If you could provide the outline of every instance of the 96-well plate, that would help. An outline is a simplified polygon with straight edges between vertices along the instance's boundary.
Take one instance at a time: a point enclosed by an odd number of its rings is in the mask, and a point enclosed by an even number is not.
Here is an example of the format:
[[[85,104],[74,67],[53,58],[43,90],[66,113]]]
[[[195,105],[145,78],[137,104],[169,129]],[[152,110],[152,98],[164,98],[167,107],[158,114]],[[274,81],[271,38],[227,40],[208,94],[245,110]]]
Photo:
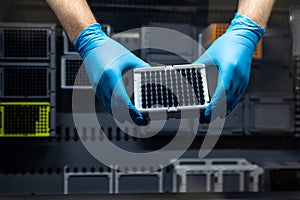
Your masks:
[[[145,68],[138,68],[134,70],[134,101],[137,109],[142,112],[158,111],[171,112],[176,112],[185,110],[204,109],[209,105],[209,96],[206,75],[205,66],[202,64],[188,64],[186,65],[176,65]]]

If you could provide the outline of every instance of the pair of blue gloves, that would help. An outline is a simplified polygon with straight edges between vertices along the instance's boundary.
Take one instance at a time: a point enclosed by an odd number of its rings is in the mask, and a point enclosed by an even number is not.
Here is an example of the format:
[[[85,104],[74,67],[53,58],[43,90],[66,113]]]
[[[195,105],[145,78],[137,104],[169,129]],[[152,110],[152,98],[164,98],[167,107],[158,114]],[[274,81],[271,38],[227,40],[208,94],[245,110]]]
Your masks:
[[[132,103],[126,92],[122,79],[122,73],[125,68],[132,68],[149,67],[150,65],[136,56],[120,44],[107,36],[103,31],[100,24],[94,24],[85,28],[73,44],[83,59],[89,79],[99,99],[108,112],[112,114],[112,107],[114,111],[120,111],[121,116],[123,110],[130,114],[131,119],[138,125],[147,125],[147,121]],[[196,64],[201,63],[207,65],[216,65],[219,71],[219,75],[217,87],[209,105],[201,118],[205,121],[210,121],[212,111],[216,109],[220,106],[222,97],[226,96],[226,114],[229,114],[243,97],[249,81],[252,58],[257,45],[265,31],[264,29],[247,17],[237,13],[231,23],[225,34],[218,38],[194,63]],[[122,119],[122,116],[117,117]]]

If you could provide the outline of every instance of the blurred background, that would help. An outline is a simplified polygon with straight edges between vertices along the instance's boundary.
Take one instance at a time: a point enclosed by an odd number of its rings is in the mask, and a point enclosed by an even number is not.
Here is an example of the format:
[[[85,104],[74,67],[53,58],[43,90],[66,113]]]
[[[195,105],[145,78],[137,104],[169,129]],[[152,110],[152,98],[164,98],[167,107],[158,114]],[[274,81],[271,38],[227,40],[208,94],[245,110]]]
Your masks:
[[[243,192],[273,192],[300,191],[300,55],[300,2],[295,0],[277,1],[269,21],[268,29],[256,50],[253,60],[250,84],[244,98],[227,119],[221,136],[212,152],[203,160],[198,160],[198,152],[206,133],[207,125],[196,127],[198,133],[192,145],[179,160],[161,170],[147,173],[134,168],[123,172],[111,168],[96,160],[84,147],[78,135],[77,128],[84,133],[84,140],[98,141],[104,140],[104,135],[116,145],[134,152],[149,152],[160,148],[171,141],[178,127],[178,120],[172,118],[159,134],[146,140],[129,135],[120,130],[97,100],[96,105],[97,115],[103,129],[98,130],[94,127],[75,127],[72,114],[72,90],[79,90],[82,95],[88,95],[93,93],[85,73],[80,74],[80,85],[74,86],[74,81],[82,61],[69,41],[60,24],[44,0],[1,0],[0,5],[0,195],[57,195],[145,193],[149,194],[180,192],[184,193]],[[144,27],[152,26],[168,28],[185,34],[201,44],[206,48],[226,30],[237,8],[237,0],[142,0],[89,0],[88,2],[94,14],[108,35],[130,49],[139,49],[133,53],[152,64],[179,64],[190,63],[201,54],[201,49],[186,44],[185,40],[177,41],[163,34],[154,34]],[[187,60],[169,52],[155,49],[142,48],[156,41],[164,41],[167,45],[171,43],[186,56]],[[208,79],[211,89],[216,82],[216,70],[208,70]],[[188,134],[195,131],[194,121],[182,120]],[[132,77],[123,80],[129,88],[133,85]],[[81,112],[85,114],[91,112],[83,106]]]

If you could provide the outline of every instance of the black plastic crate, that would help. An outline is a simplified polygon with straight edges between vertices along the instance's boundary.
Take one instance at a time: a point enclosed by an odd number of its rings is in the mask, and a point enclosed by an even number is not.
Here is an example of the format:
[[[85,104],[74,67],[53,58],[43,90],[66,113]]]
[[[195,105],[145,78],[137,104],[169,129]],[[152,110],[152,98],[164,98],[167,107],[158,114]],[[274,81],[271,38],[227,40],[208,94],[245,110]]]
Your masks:
[[[0,85],[1,90],[0,91],[0,96],[7,98],[48,98],[50,94],[49,82],[50,74],[48,69],[46,67],[49,65],[37,65],[39,64],[31,65],[12,65],[6,66],[0,66],[0,76],[2,76],[2,81]]]
[[[66,89],[69,88],[69,89],[76,88],[87,89],[92,88],[89,81],[87,74],[86,74],[85,70],[79,70],[83,62],[82,59],[78,56],[79,57],[76,56],[72,57],[62,57],[61,62],[62,62],[61,83],[61,87]],[[74,85],[76,77],[77,75],[77,79],[76,86],[74,86]]]
[[[48,30],[42,29],[4,29],[3,32],[3,57],[9,58],[22,57],[37,57],[39,58],[44,57],[48,57],[48,49],[49,44],[48,37]]]
[[[56,50],[55,43],[56,42],[55,35],[55,24],[49,24],[27,23],[0,23],[0,59],[11,60],[49,60],[52,54],[55,54]]]

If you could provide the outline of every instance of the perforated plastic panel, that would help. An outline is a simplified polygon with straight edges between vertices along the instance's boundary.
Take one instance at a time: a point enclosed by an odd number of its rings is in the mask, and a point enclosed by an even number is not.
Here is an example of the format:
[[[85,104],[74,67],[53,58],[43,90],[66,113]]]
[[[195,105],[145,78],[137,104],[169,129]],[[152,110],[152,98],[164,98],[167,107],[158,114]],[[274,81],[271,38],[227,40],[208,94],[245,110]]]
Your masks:
[[[1,69],[1,73],[3,77],[2,86],[2,91],[0,94],[0,96],[5,97],[20,97],[24,98],[25,97],[38,98],[49,97],[49,82],[48,69],[43,66],[39,67],[33,66],[19,66],[7,66]]]
[[[211,35],[212,41],[214,41],[219,37],[224,34],[229,26],[229,24],[224,23],[226,24],[219,23],[221,24],[211,24],[211,30],[212,28]]]
[[[76,56],[72,57],[62,57],[62,61],[61,86],[63,88],[76,88],[87,89],[92,88],[88,79],[88,77],[84,70],[79,70],[82,64],[83,63],[81,58]],[[74,84],[75,81],[77,75],[77,83],[75,87]]]
[[[202,33],[202,45],[205,47],[203,48],[208,48],[213,42],[226,32],[226,31],[230,24],[226,23],[212,23],[210,26],[205,29]],[[254,59],[261,59],[262,57],[262,39],[258,44],[253,56]]]
[[[252,122],[250,131],[257,132],[262,132],[260,131],[268,132],[268,131],[273,133],[277,131],[284,132],[292,132],[293,130],[293,110],[291,105],[284,103],[278,104],[280,103],[257,103],[253,105],[252,104],[253,119],[251,120]]]
[[[6,28],[2,30],[2,35],[3,47],[2,45],[3,52],[1,57],[6,58],[47,58],[49,50],[49,31],[46,29],[23,28],[22,28]]]
[[[142,111],[148,111],[152,110],[161,111],[165,110],[170,112],[194,108],[194,109],[205,108],[209,102],[209,98],[207,86],[206,75],[204,65],[181,65],[175,66],[169,66],[135,69],[134,74],[134,78],[135,104],[137,108]]]
[[[31,137],[40,136],[50,136],[49,116],[50,114],[50,104],[46,102],[11,102],[7,103],[0,103],[0,109],[2,121],[1,120],[0,136],[4,137],[8,136],[9,137],[20,137],[33,136]]]

